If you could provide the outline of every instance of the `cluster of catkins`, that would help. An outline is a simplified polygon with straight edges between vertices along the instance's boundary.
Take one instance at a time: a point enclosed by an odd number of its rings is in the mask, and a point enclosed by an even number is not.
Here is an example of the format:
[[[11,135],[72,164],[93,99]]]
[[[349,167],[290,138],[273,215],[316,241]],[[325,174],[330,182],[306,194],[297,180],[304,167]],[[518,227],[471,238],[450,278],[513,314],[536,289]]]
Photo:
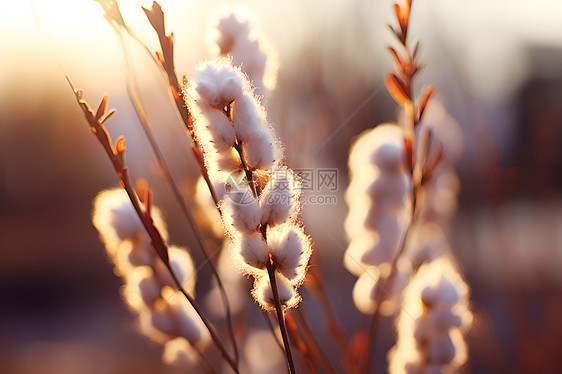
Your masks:
[[[227,9],[218,12],[213,23],[214,27],[211,33],[212,44],[217,48],[214,56],[231,58],[232,64],[240,68],[250,81],[254,90],[255,95],[266,97],[269,92],[274,89],[276,83],[277,61],[272,48],[269,48],[264,36],[257,31],[254,25],[250,20],[250,15],[240,9]],[[218,215],[217,209],[209,193],[209,189],[205,180],[200,176],[196,186],[196,201],[201,211],[201,221],[207,224],[215,236],[222,237],[223,231],[221,226],[216,224]],[[217,181],[213,181],[213,186],[216,196],[220,200],[224,197],[225,191],[224,185]]]
[[[456,373],[462,364],[466,362],[467,352],[463,334],[471,324],[472,316],[468,308],[468,288],[451,261],[444,257],[422,265],[405,290],[403,308],[396,322],[398,333],[397,345],[389,352],[389,370],[391,374],[446,373]]]
[[[300,183],[291,169],[281,165],[282,152],[273,130],[267,121],[265,111],[254,94],[252,86],[240,69],[232,64],[231,59],[221,58],[205,62],[196,69],[194,76],[186,88],[187,104],[195,118],[194,132],[203,149],[206,164],[211,179],[227,184],[227,192],[220,204],[224,228],[231,238],[233,255],[244,273],[254,276],[255,280],[253,296],[265,310],[274,308],[273,295],[266,267],[271,264],[275,270],[276,282],[281,303],[286,307],[296,306],[300,299],[295,289],[303,282],[311,252],[310,241],[297,219],[300,207]]]
[[[384,315],[391,315],[402,309],[397,323],[398,343],[391,355],[390,373],[434,373],[447,372],[462,365],[466,360],[463,335],[471,320],[467,307],[468,289],[455,266],[444,232],[444,228],[456,205],[456,194],[458,190],[453,164],[459,153],[460,136],[456,136],[454,124],[440,105],[434,107],[430,106],[427,115],[416,127],[417,160],[433,160],[441,148],[443,155],[440,162],[431,172],[431,178],[417,189],[418,214],[406,240],[404,253],[398,259],[392,279],[388,279],[392,262],[402,244],[412,211],[412,177],[405,167],[404,132],[398,124],[383,124],[363,133],[351,148],[349,162],[351,181],[345,196],[349,207],[349,213],[344,224],[350,242],[344,262],[347,269],[359,277],[353,291],[354,302],[361,312],[371,314],[377,309]],[[382,292],[377,285],[382,279],[386,280]]]
[[[349,157],[350,183],[345,195],[349,208],[349,212],[345,222],[345,230],[350,242],[344,260],[344,264],[348,270],[359,277],[353,291],[353,298],[358,309],[367,314],[373,313],[380,301],[376,298],[381,294],[375,295],[376,283],[383,277],[387,277],[390,269],[390,264],[395,256],[411,213],[411,176],[405,167],[404,136],[403,130],[396,124],[383,124],[363,133],[352,146]],[[389,287],[400,289],[409,274],[407,264],[401,262]]]
[[[272,49],[250,20],[250,16],[239,10],[229,10],[220,12],[215,23],[212,38],[219,50],[219,55],[224,57],[231,56],[233,65],[241,68],[255,88],[255,94],[259,96],[265,96],[273,89],[276,83],[277,61]]]
[[[169,364],[187,366],[197,363],[199,357],[195,350],[204,349],[210,341],[210,336],[203,323],[192,307],[182,294],[176,294],[177,286],[167,268],[151,246],[151,241],[126,192],[122,189],[114,189],[101,192],[94,201],[93,222],[105,244],[108,255],[114,266],[114,272],[123,279],[125,284],[121,293],[131,309],[138,317],[140,331],[148,337],[164,345],[163,361]],[[184,248],[169,246],[170,263],[176,277],[189,294],[194,295],[195,287],[195,270],[191,258]],[[166,226],[158,209],[154,207],[152,211],[153,220],[164,240],[168,238]]]

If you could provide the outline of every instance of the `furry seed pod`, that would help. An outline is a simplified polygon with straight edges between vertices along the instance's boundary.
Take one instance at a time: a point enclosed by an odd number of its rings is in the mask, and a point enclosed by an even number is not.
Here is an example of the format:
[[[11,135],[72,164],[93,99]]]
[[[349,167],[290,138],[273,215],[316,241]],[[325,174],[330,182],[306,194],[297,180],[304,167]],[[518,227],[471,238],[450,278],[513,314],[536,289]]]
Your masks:
[[[270,170],[275,169],[275,168],[281,158],[278,145],[276,140],[270,129],[261,129],[258,131],[254,131],[243,145],[243,153],[246,163],[251,169]]]
[[[255,88],[257,95],[265,95],[275,87],[278,62],[275,53],[269,45],[265,38],[260,35],[247,13],[237,9],[236,11],[230,10],[224,11],[218,14],[215,29],[211,37],[215,42],[219,50],[220,55],[231,55],[235,66],[239,66],[248,76]]]
[[[344,224],[347,236],[350,241],[344,260],[344,264],[348,270],[361,277],[354,288],[354,299],[358,308],[363,312],[373,311],[378,303],[371,296],[374,284],[372,275],[363,273],[368,266],[375,266],[374,273],[379,273],[382,267],[387,267],[392,262],[399,248],[401,239],[409,221],[411,206],[411,177],[405,166],[404,131],[395,124],[382,124],[361,134],[350,149],[349,164],[351,181],[345,195],[349,208],[349,213]]]
[[[118,188],[101,191],[96,197],[93,204],[94,206],[92,217],[92,221],[105,245],[109,255],[113,256],[124,241],[132,241],[136,242],[141,246],[146,246],[150,245],[150,241],[138,216],[125,190]],[[153,220],[156,226],[166,241],[168,237],[166,226],[157,207],[154,207],[152,211]]]
[[[202,64],[195,70],[194,79],[197,83],[193,91],[189,92],[201,108],[213,108],[221,110],[225,107],[229,105],[241,95],[245,91],[249,91],[250,87],[247,83],[243,73],[238,69],[231,69],[231,60],[227,58],[221,58],[211,62],[207,62]]]
[[[164,287],[162,290],[162,297],[165,303],[165,304],[162,308],[172,315],[175,326],[175,334],[185,338],[194,345],[196,343],[204,345],[210,341],[210,336],[208,331],[204,326],[193,308],[189,302],[180,292],[173,288],[169,287]]]
[[[232,187],[220,204],[223,214],[223,224],[226,231],[231,235],[235,235],[238,233],[249,233],[256,232],[260,223],[261,211],[258,202],[253,195],[247,183],[241,183]]]
[[[151,267],[147,266],[140,266],[132,269],[127,275],[125,285],[122,290],[122,295],[129,305],[134,310],[138,310],[148,305],[149,306],[153,305],[160,297],[160,288],[157,280]]]
[[[382,315],[390,316],[399,311],[401,300],[401,294],[408,281],[411,271],[408,261],[401,261],[398,266],[396,273],[390,279],[387,275],[383,274],[381,279],[381,268],[370,266],[360,276],[355,284],[352,294],[354,302],[360,312],[369,315],[379,308]],[[382,282],[378,287],[380,288],[377,293],[377,283]]]
[[[195,295],[195,268],[191,258],[185,249],[177,246],[169,246],[169,253],[170,263],[175,275],[180,283],[190,294]],[[154,265],[156,275],[160,281],[161,284],[173,287],[177,286],[170,273],[162,261],[157,261]]]
[[[264,269],[269,261],[269,254],[267,245],[260,232],[253,232],[255,233],[245,234],[233,239],[233,252],[239,254],[243,260],[245,264],[257,269]]]
[[[290,223],[272,228],[267,231],[268,245],[269,251],[276,269],[293,284],[299,284],[304,278],[311,253],[311,244],[309,238],[300,227],[295,226]]]
[[[301,186],[300,182],[296,179],[294,173],[289,168],[280,168],[275,170],[271,173],[270,178],[263,191],[260,197],[261,219],[261,223],[271,226],[275,226],[295,219],[300,206],[299,201]]]
[[[272,290],[269,278],[267,275],[256,279],[252,293],[255,299],[264,310],[274,310],[275,308],[274,296]],[[280,302],[285,308],[292,308],[300,301],[300,297],[287,278],[276,272],[275,276]]]
[[[205,144],[212,143],[219,153],[222,150],[230,148],[234,145],[236,137],[235,129],[234,128],[222,109],[208,108],[200,113],[203,115],[199,118],[205,123],[200,123],[200,126],[205,126],[206,131],[198,131],[200,141]]]
[[[193,78],[184,89],[184,97],[195,119],[194,132],[201,145],[206,165],[212,180],[225,182],[231,174],[240,171],[242,167],[242,156],[246,165],[252,170],[260,170],[264,172],[275,167],[282,157],[282,153],[272,128],[267,122],[265,112],[253,94],[250,83],[238,67],[233,66],[230,59],[220,58],[212,61],[206,61],[197,68]]]
[[[125,285],[122,289],[122,294],[129,307],[138,317],[140,332],[161,344],[165,344],[175,337],[183,338],[191,344],[204,348],[210,340],[210,336],[202,321],[193,308],[183,296],[174,295],[174,289],[177,285],[167,268],[159,257],[155,255],[150,240],[125,191],[121,189],[102,191],[94,201],[94,211],[92,219],[106,245],[107,251],[115,267],[114,272],[125,279]],[[169,263],[178,281],[192,296],[195,290],[195,269],[187,250],[171,245],[168,249]],[[167,233],[157,207],[152,207],[152,216],[163,237],[167,238]],[[171,356],[170,350],[164,356]],[[170,358],[164,361],[176,361]],[[173,356],[179,359],[176,352]]]
[[[429,263],[422,265],[404,291],[403,309],[396,322],[398,333],[398,339],[396,345],[389,353],[389,370],[391,374],[434,371],[443,372],[457,372],[466,360],[466,347],[463,336],[471,324],[472,316],[468,308],[468,288],[462,279],[458,271],[449,258],[439,258]]]
[[[267,121],[265,113],[256,98],[252,95],[242,95],[239,99],[234,102],[232,106],[232,123],[236,132],[236,136],[243,142],[247,142],[251,135],[267,125]]]

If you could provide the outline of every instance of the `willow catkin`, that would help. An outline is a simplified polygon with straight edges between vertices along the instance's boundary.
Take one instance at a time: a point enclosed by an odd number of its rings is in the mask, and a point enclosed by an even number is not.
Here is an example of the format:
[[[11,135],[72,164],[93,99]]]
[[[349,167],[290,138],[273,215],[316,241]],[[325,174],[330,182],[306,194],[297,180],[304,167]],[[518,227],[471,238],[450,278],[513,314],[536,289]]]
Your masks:
[[[405,168],[404,139],[403,129],[394,124],[383,124],[361,134],[351,148],[349,157],[350,183],[345,195],[350,210],[345,221],[345,228],[349,243],[344,260],[344,264],[348,270],[359,277],[353,292],[354,301],[360,311],[369,314],[375,310],[380,300],[375,299],[375,286],[381,277],[387,277],[391,262],[396,254],[410,215],[411,183],[410,175]],[[407,265],[400,266],[390,283],[403,284],[410,273]],[[389,285],[385,293],[399,292],[400,287]]]
[[[181,295],[176,295],[176,284],[166,267],[155,253],[151,245],[151,241],[133,207],[126,192],[122,189],[113,189],[100,192],[94,201],[93,222],[105,244],[108,255],[115,267],[115,273],[124,279],[122,294],[129,307],[138,317],[140,331],[148,337],[164,345],[163,361],[170,364],[191,365],[197,363],[197,356],[193,350],[193,346],[203,349],[209,343],[210,337],[201,320],[187,300]],[[194,295],[195,287],[195,269],[191,258],[184,248],[169,246],[170,264],[177,278],[189,294]],[[152,216],[156,226],[164,239],[168,238],[166,227],[158,208],[153,207]]]
[[[468,301],[469,289],[450,258],[442,257],[421,266],[419,270],[404,291],[403,308],[396,321],[398,336],[397,343],[388,355],[390,374],[439,373],[456,373],[460,367],[466,362],[467,357],[466,346],[463,335],[469,329],[472,319],[472,315],[468,308]]]
[[[243,72],[247,75],[250,81],[255,88],[255,94],[261,96],[266,96],[269,92],[275,88],[278,65],[276,54],[263,35],[257,28],[248,13],[240,9],[224,9],[219,12],[215,18],[213,31],[211,37],[218,48],[218,54],[223,57],[231,56],[233,65],[240,67]]]
[[[224,228],[231,239],[231,251],[242,272],[255,277],[253,296],[265,310],[275,308],[270,297],[271,289],[266,268],[270,261],[275,269],[281,302],[286,307],[296,306],[300,298],[295,290],[304,280],[311,251],[311,243],[297,219],[300,208],[301,185],[292,170],[281,164],[282,151],[273,129],[267,120],[265,110],[254,95],[250,83],[238,67],[233,66],[230,59],[222,58],[202,63],[196,70],[193,78],[186,88],[186,100],[195,117],[195,135],[202,146],[206,164],[212,179],[227,183],[228,191],[220,203]],[[253,175],[253,181],[246,180],[249,175]]]

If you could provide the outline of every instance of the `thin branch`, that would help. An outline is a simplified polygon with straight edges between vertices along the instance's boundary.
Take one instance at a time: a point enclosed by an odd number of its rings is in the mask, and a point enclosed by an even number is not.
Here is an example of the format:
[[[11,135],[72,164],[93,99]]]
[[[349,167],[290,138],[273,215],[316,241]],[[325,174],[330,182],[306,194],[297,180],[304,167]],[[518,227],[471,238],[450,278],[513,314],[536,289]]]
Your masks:
[[[274,298],[276,313],[281,333],[288,366],[290,374],[296,373],[290,345],[287,332],[284,316],[284,311],[279,298],[277,285],[275,277],[275,266],[270,254],[270,258],[267,264],[267,269]],[[253,170],[246,164],[242,144],[238,139],[235,139],[234,149],[236,150],[240,158],[245,175],[250,188],[257,201],[261,193],[261,189],[259,183],[255,183],[254,179]],[[260,230],[264,240],[267,244],[266,226],[260,225]],[[232,120],[232,111],[229,105],[226,109],[225,114],[231,122]]]
[[[124,155],[125,149],[124,138],[119,138],[114,149],[107,131],[102,123],[115,111],[105,112],[107,105],[107,95],[102,99],[95,114],[83,98],[83,91],[75,88],[69,77],[66,77],[88,122],[91,130],[103,147],[109,157],[125,191],[129,197],[131,202],[145,229],[151,240],[152,246],[167,268],[173,278],[179,289],[190,303],[208,330],[214,343],[220,351],[225,359],[236,373],[239,373],[236,361],[231,358],[220,339],[194,299],[185,290],[177,278],[171,266],[168,256],[169,251],[166,243],[154,223],[150,214],[150,198],[144,207],[131,182],[126,164]]]
[[[201,232],[181,193],[159,146],[152,132],[151,127],[148,121],[136,82],[130,75],[131,70],[130,63],[126,50],[124,41],[121,34],[119,34],[122,42],[126,61],[128,67],[127,72],[127,86],[129,95],[146,136],[152,149],[158,164],[163,172],[174,197],[193,232],[199,247],[215,278],[218,286],[221,291],[222,302],[225,306],[227,325],[230,334],[236,357],[238,356],[233,330],[232,320],[230,308],[227,296],[222,282],[214,264],[209,255],[209,250]]]
[[[397,263],[405,250],[408,237],[417,215],[417,197],[419,189],[426,178],[425,173],[426,159],[416,161],[416,141],[415,128],[421,120],[424,110],[416,110],[414,95],[413,82],[415,75],[423,65],[416,60],[419,49],[419,41],[414,48],[414,53],[410,52],[406,42],[411,13],[412,0],[408,0],[404,5],[395,4],[396,15],[399,25],[399,29],[391,27],[392,31],[397,37],[405,51],[405,58],[400,58],[392,47],[391,53],[396,62],[397,68],[397,74],[391,72],[387,77],[387,89],[395,99],[404,109],[406,117],[406,127],[404,143],[406,157],[405,162],[411,177],[411,215],[392,260],[389,276],[380,278],[375,287],[374,293],[377,304],[369,325],[367,354],[360,364],[361,373],[368,373],[374,354],[376,335],[380,318],[380,306],[386,298],[387,290],[397,271]],[[420,103],[424,109],[434,89],[428,88],[424,94]]]
[[[107,20],[119,36],[123,47],[127,68],[127,87],[130,98],[147,137],[160,168],[164,171],[165,176],[175,198],[196,237],[200,250],[209,266],[219,288],[226,313],[227,326],[232,343],[235,359],[238,364],[239,356],[235,338],[230,307],[224,286],[209,253],[202,235],[180,192],[160,149],[154,137],[146,116],[136,81],[131,75],[132,68],[120,28],[124,29],[127,33],[141,45],[157,65],[163,68],[163,72],[167,79],[174,102],[182,120],[187,129],[194,144],[192,150],[215,203],[218,204],[217,197],[202,160],[201,150],[192,132],[192,118],[183,100],[182,92],[175,71],[173,59],[173,38],[167,39],[165,35],[164,24],[164,15],[158,3],[154,2],[153,7],[160,9],[162,19],[161,32],[151,23],[158,35],[163,50],[169,58],[164,65],[162,60],[156,58],[145,44],[126,25],[116,1],[99,2],[104,10]],[[147,9],[143,8],[148,18],[149,14]]]
[[[376,344],[376,339],[380,317],[380,306],[386,298],[387,291],[390,287],[390,283],[394,281],[393,277],[396,273],[398,260],[405,251],[408,236],[415,222],[417,210],[416,198],[417,194],[417,188],[413,186],[413,197],[411,210],[412,212],[409,222],[403,234],[397,251],[391,263],[391,269],[388,276],[379,280],[376,284],[374,292],[375,298],[378,302],[376,309],[371,318],[369,326],[369,345],[367,349],[370,354],[366,355],[361,367],[360,373],[368,373],[369,371],[374,354]]]
[[[274,299],[275,306],[277,317],[279,324],[285,350],[286,357],[289,371],[289,374],[295,374],[296,372],[293,359],[286,327],[283,308],[281,304],[278,292],[275,275],[275,266],[270,257],[270,260],[267,265],[267,269]]]

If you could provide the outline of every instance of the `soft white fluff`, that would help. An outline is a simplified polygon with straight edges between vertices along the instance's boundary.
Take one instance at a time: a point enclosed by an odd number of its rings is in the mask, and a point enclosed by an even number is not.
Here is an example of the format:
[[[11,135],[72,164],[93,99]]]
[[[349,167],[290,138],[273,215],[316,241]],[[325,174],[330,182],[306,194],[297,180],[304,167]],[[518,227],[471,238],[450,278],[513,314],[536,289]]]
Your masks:
[[[399,315],[396,324],[398,332],[398,338],[396,346],[389,352],[389,368],[391,374],[434,371],[443,372],[456,372],[466,362],[466,345],[463,338],[463,334],[469,327],[473,318],[468,308],[468,288],[449,258],[440,258],[422,266],[407,287],[404,293],[403,311]]]
[[[223,223],[226,231],[232,235],[239,233],[248,233],[255,232],[258,228],[262,214],[258,202],[253,195],[248,183],[241,183],[232,186],[230,190],[220,204],[223,214]]]
[[[175,323],[175,334],[183,337],[192,343],[205,344],[210,341],[210,336],[208,331],[187,299],[178,291],[170,287],[164,287],[162,290],[162,297],[165,303],[163,309],[168,311],[171,315],[172,319]]]
[[[268,230],[267,233],[269,252],[271,254],[273,262],[277,270],[294,284],[298,284],[303,280],[306,273],[306,267],[310,258],[311,252],[311,246],[309,238],[304,232],[302,228],[291,224],[285,224]]]
[[[186,102],[195,118],[194,132],[202,147],[206,163],[211,179],[223,182],[233,173],[239,172],[242,167],[242,156],[246,165],[253,170],[267,171],[275,167],[282,157],[282,153],[272,128],[267,122],[265,112],[253,94],[251,85],[238,67],[233,66],[230,59],[221,58],[211,61],[206,61],[196,68],[193,79],[185,89]],[[239,151],[234,149],[235,144]]]
[[[250,20],[248,15],[239,10],[235,11],[229,10],[226,12],[222,12],[217,16],[216,28],[212,37],[215,41],[221,55],[231,55],[233,60],[233,64],[240,67],[249,77],[256,89],[256,94],[260,95],[264,95],[274,88],[275,84],[277,68],[277,60],[273,51],[269,46],[266,40],[256,32],[256,28]]]
[[[256,278],[253,290],[252,292],[255,299],[264,310],[273,310],[275,307],[274,297],[268,275],[264,275],[263,277]],[[287,278],[276,272],[275,275],[276,283],[280,302],[284,307],[289,308],[294,307],[300,301],[300,297]]]
[[[197,68],[192,81],[186,88],[186,99],[195,117],[195,133],[201,143],[211,179],[226,182],[231,189],[220,204],[223,214],[223,226],[232,239],[232,257],[242,271],[262,281],[256,281],[253,295],[264,306],[267,292],[263,279],[267,264],[272,260],[277,273],[286,276],[279,282],[285,289],[280,290],[287,298],[283,302],[285,307],[295,306],[299,301],[295,288],[303,281],[310,253],[310,241],[296,222],[299,206],[300,186],[291,170],[281,166],[282,150],[273,130],[267,122],[265,111],[253,93],[250,83],[245,79],[240,69],[232,65],[231,60],[223,59],[205,62]],[[287,225],[287,231],[278,233],[270,229],[283,224]],[[238,176],[249,177],[251,173],[256,180],[245,181]],[[232,90],[225,88],[227,80],[232,80]],[[208,125],[214,119],[216,124]],[[232,145],[232,134],[234,130],[234,140]],[[230,125],[227,132],[222,130]],[[247,183],[256,183],[255,187]]]
[[[142,223],[135,210],[125,190],[119,188],[115,188],[101,191],[94,200],[94,207],[92,216],[92,220],[102,239],[110,256],[116,253],[123,242],[128,240],[133,241],[146,246],[150,241]],[[159,209],[155,207],[152,212],[155,225],[158,229],[166,241],[168,237],[166,226],[161,216]]]
[[[423,263],[431,261],[431,260],[451,253],[450,247],[442,227],[434,222],[420,221],[410,230],[408,243],[404,252],[404,256],[410,260],[414,269],[418,269]]]
[[[265,112],[257,100],[254,95],[241,95],[234,103],[232,106],[232,122],[238,138],[243,142],[247,141],[252,134],[267,126],[267,121]]]
[[[138,310],[144,307],[153,305],[160,297],[160,289],[158,282],[155,278],[153,269],[149,266],[140,266],[132,269],[127,275],[125,284],[122,290],[123,296],[133,310]]]
[[[270,178],[263,191],[260,197],[261,216],[261,223],[275,226],[294,219],[298,213],[300,192],[301,188],[300,182],[296,179],[294,173],[289,168],[279,168],[272,172]]]
[[[200,140],[206,143],[208,142],[213,144],[219,152],[226,149],[230,148],[234,145],[236,136],[234,128],[222,109],[209,108],[201,113],[205,121],[206,131],[200,131],[199,134],[201,135]]]
[[[253,233],[247,233],[238,237],[233,239],[233,251],[240,254],[241,257],[246,264],[254,268],[261,269],[265,268],[269,260],[269,254],[267,245],[260,232],[255,232]]]
[[[230,104],[246,92],[250,92],[251,88],[240,69],[233,68],[230,59],[226,58],[221,58],[211,61],[205,62],[196,68],[194,75],[195,86],[189,88],[194,88],[194,90],[189,89],[188,93],[194,96],[193,98],[202,109],[210,108],[221,109]]]
[[[380,267],[368,267],[358,279],[353,289],[352,295],[355,304],[360,312],[369,315],[379,308],[382,315],[390,316],[398,311],[401,303],[401,294],[408,281],[411,271],[408,261],[400,261],[398,265],[397,270],[390,279],[388,275],[382,274]]]
[[[371,295],[375,282],[370,274],[364,274],[364,270],[372,266],[371,273],[379,273],[381,266],[388,266],[394,258],[399,247],[410,216],[411,178],[405,166],[404,135],[403,130],[395,124],[383,124],[361,134],[351,148],[349,158],[350,183],[344,197],[349,206],[349,213],[343,226],[350,241],[343,263],[349,271],[361,277],[354,289],[354,299],[358,308],[363,312],[373,311],[377,303]]]
[[[252,133],[246,142],[242,143],[244,160],[249,168],[254,170],[257,169],[268,171],[274,169],[280,160],[281,156],[277,142],[270,128],[263,128]]]
[[[176,336],[185,338],[191,343],[203,347],[210,341],[210,337],[201,320],[183,295],[175,295],[172,288],[177,286],[161,259],[155,255],[148,236],[125,191],[120,189],[102,191],[94,201],[93,221],[106,245],[107,251],[115,267],[115,273],[124,278],[125,284],[121,291],[130,308],[138,317],[140,332],[163,345]],[[179,282],[192,296],[195,290],[195,270],[191,258],[185,249],[172,246],[169,249],[170,264]],[[167,238],[166,228],[157,207],[152,209],[154,221],[163,237]]]
[[[171,266],[180,284],[193,296],[195,292],[195,268],[193,263],[191,257],[184,248],[173,246],[169,246],[169,257]],[[161,285],[166,285],[172,287],[177,287],[177,286],[170,273],[162,261],[155,261],[154,267],[156,275],[158,278]]]

